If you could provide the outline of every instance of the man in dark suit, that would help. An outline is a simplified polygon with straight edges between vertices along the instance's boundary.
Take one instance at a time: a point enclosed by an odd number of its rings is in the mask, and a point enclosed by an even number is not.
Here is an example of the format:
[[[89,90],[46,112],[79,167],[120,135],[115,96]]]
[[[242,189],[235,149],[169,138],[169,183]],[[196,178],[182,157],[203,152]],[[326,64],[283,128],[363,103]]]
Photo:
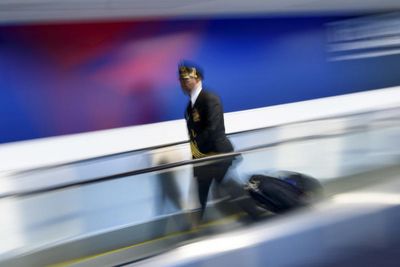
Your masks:
[[[184,93],[190,97],[185,113],[185,117],[190,140],[190,145],[193,159],[201,158],[222,153],[233,152],[233,146],[226,136],[224,123],[223,110],[221,102],[218,96],[213,93],[202,88],[203,73],[199,68],[191,65],[179,65],[179,80]],[[221,160],[214,162],[195,166],[193,170],[198,187],[198,196],[201,207],[199,221],[202,217],[206,206],[209,189],[213,180],[220,184],[224,178],[227,171],[232,164],[233,158]]]

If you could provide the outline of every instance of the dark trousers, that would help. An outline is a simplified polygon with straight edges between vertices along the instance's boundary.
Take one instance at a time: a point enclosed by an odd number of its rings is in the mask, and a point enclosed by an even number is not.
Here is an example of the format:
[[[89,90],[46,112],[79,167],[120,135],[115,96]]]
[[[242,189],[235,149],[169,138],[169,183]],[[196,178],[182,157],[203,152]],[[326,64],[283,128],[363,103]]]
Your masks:
[[[218,184],[221,184],[227,172],[231,166],[233,159],[225,159],[223,160],[219,160],[216,162],[210,163],[206,163],[202,165],[195,166],[193,170],[195,178],[197,182],[198,194],[199,202],[201,206],[200,215],[200,219],[203,216],[207,202],[209,191],[211,184],[214,179]]]
[[[213,163],[202,163],[205,165],[199,165],[194,167],[194,176],[197,182],[198,190],[198,196],[201,208],[198,220],[202,220],[203,215],[206,207],[209,191],[212,181],[215,180],[218,186],[224,190],[229,195],[231,199],[236,200],[237,205],[253,219],[258,219],[260,215],[260,211],[254,201],[244,189],[243,185],[234,177],[225,177],[230,168],[236,168],[233,165],[235,158],[227,158],[229,159],[220,160]],[[230,172],[232,175],[234,172]]]

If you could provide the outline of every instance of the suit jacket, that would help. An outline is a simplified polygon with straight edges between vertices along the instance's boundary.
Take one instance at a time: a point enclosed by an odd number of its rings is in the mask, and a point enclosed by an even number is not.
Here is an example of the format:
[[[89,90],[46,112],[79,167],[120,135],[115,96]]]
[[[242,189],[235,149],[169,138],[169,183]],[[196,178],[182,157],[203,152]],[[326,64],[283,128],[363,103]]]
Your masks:
[[[199,158],[215,154],[222,153],[233,152],[233,147],[225,133],[223,110],[221,102],[218,96],[210,92],[203,89],[200,93],[192,109],[190,101],[186,109],[185,116],[190,139],[192,154],[194,158]]]

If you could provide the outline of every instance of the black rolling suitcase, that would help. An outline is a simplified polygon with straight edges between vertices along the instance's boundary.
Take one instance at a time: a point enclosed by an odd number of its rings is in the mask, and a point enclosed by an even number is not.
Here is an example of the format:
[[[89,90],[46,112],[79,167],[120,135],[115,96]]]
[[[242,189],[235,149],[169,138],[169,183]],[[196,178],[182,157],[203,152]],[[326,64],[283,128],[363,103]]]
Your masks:
[[[279,172],[269,173],[266,175],[252,175],[245,187],[246,190],[259,206],[269,211],[276,213],[282,213],[307,205],[322,195],[322,187],[318,180],[310,176],[296,172],[284,171],[277,171]]]

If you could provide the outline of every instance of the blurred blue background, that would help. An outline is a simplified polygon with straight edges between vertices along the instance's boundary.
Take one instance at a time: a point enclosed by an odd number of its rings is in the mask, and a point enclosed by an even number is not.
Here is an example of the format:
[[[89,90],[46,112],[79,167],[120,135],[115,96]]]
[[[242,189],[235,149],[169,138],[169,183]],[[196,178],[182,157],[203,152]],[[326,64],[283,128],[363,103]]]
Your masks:
[[[44,24],[8,25],[0,27],[0,143],[144,124],[183,118],[183,112],[187,100],[179,88],[176,67],[181,59],[191,60],[202,66],[205,72],[204,86],[218,93],[223,100],[225,112],[236,111],[393,86],[400,84],[399,55],[395,55],[347,60],[332,61],[328,50],[329,42],[328,36],[330,23],[355,18],[351,16],[305,16],[301,17],[270,17],[176,20],[147,20],[108,22],[80,22]]]

